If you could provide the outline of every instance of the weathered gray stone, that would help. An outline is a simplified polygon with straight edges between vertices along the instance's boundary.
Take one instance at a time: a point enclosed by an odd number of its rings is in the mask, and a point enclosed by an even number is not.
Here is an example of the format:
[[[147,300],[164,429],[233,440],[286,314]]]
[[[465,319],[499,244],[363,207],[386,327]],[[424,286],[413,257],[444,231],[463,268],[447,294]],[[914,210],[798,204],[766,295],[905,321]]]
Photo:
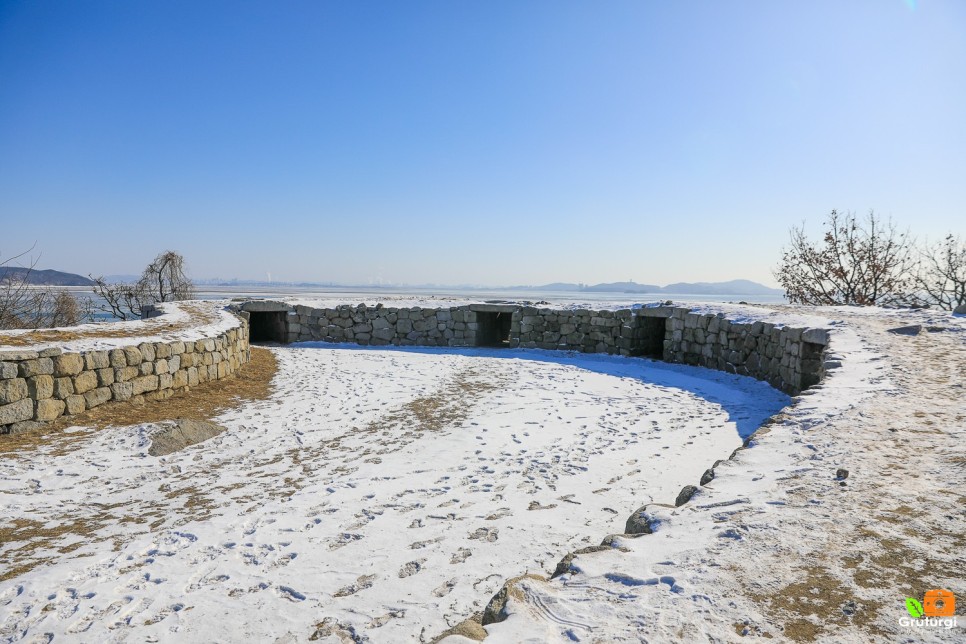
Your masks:
[[[67,397],[64,402],[66,406],[65,413],[71,415],[81,413],[86,410],[86,402],[84,396],[75,394]]]
[[[23,399],[27,397],[28,393],[27,380],[19,378],[0,380],[0,405],[9,404]]]
[[[18,368],[16,363],[12,362],[0,362],[0,379],[7,379],[16,378],[18,374]]]
[[[129,400],[133,395],[133,382],[116,382],[110,386],[113,399],[121,402]]]
[[[133,386],[133,394],[137,395],[157,390],[159,386],[159,380],[157,375],[146,375],[136,378],[131,381]]]
[[[107,387],[99,387],[84,394],[84,398],[86,403],[87,408],[94,408],[110,400],[112,396],[111,388]]]
[[[15,435],[22,434],[38,430],[46,427],[46,423],[30,420],[26,420],[14,423],[9,426],[8,431],[9,435]]]
[[[48,421],[53,420],[62,415],[67,407],[64,401],[48,398],[49,399],[39,400],[36,403],[36,409],[33,415],[34,420],[41,421]],[[20,420],[25,420],[28,418],[24,418]]]
[[[127,359],[123,349],[115,349],[110,351],[109,352],[109,356],[110,366],[116,369],[127,367]]]
[[[26,378],[39,375],[48,375],[53,374],[54,370],[53,362],[51,358],[38,358],[36,359],[23,361],[19,363],[19,375]]]
[[[123,350],[127,365],[135,367],[139,366],[142,362],[142,358],[140,350],[135,347],[124,347]]]
[[[115,379],[114,369],[111,368],[97,369],[98,385],[102,387],[108,387],[114,383]]]
[[[111,366],[108,351],[90,351],[84,355],[85,361],[85,368],[88,370],[93,370],[106,368]]]
[[[52,376],[45,374],[31,377],[27,379],[27,385],[30,398],[37,400],[49,398],[53,395],[54,387],[54,380]]]
[[[75,393],[73,379],[68,376],[54,379],[53,390],[53,397],[62,400]]]
[[[579,549],[566,555],[559,561],[550,579],[554,579],[571,571],[571,566],[573,561],[577,556],[585,554],[590,554],[603,551],[610,551],[611,547],[600,546],[591,546]]]
[[[626,522],[624,534],[651,534],[653,520],[645,505],[640,508],[630,515]]]
[[[152,456],[164,456],[210,439],[226,431],[224,427],[211,422],[185,419],[177,419],[172,427],[167,427],[152,435],[148,454]]]
[[[81,372],[84,368],[85,361],[82,355],[75,353],[67,353],[53,358],[54,375],[59,377],[76,375]]]
[[[140,353],[142,362],[144,361],[153,362],[155,359],[155,348],[154,344],[150,343],[143,343],[137,346]]]
[[[74,389],[76,394],[83,394],[97,387],[98,385],[98,381],[97,374],[93,371],[85,371],[74,377]]]
[[[547,581],[544,577],[537,575],[527,574],[515,578],[509,579],[497,593],[490,600],[484,610],[481,622],[483,626],[494,623],[498,623],[507,619],[506,605],[513,590],[513,586],[522,580],[527,578],[541,581]]]
[[[675,501],[675,506],[678,507],[687,503],[698,491],[698,487],[691,485],[687,485],[682,488]]]
[[[22,421],[30,420],[34,415],[34,404],[32,400],[26,398],[15,402],[4,405],[0,405],[0,425],[7,425]]]

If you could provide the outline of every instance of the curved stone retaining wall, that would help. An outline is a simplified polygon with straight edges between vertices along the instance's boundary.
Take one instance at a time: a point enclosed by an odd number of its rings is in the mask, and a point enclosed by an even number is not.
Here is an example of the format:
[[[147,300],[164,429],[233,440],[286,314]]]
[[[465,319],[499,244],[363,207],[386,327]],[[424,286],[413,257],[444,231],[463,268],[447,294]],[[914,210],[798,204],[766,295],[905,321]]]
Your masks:
[[[761,322],[735,322],[723,315],[695,313],[688,308],[674,306],[616,310],[556,309],[503,304],[477,304],[440,308],[343,305],[332,308],[315,308],[270,301],[250,301],[235,306],[243,314],[284,313],[277,338],[284,342],[310,341],[349,342],[364,345],[437,346],[463,347],[487,345],[484,326],[497,314],[511,316],[507,346],[640,356],[707,367],[753,377],[793,395],[819,382],[824,375],[824,356],[828,343],[827,330],[790,327]]]
[[[111,401],[130,401],[163,399],[204,382],[228,377],[250,360],[247,322],[239,318],[239,326],[210,337],[192,341],[146,342],[111,349],[73,352],[52,348],[37,351],[0,350],[0,433],[18,433],[65,415],[76,414]]]

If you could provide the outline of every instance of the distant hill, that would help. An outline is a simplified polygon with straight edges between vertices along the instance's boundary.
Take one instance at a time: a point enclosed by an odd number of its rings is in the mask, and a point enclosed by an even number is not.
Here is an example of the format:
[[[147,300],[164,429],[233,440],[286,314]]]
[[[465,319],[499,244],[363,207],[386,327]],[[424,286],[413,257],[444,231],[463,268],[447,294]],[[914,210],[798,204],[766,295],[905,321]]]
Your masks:
[[[661,291],[661,287],[656,285],[646,284],[639,284],[631,281],[625,282],[604,283],[588,286],[581,290],[588,292],[607,292],[630,293],[653,293]]]
[[[583,285],[571,283],[554,283],[537,286],[519,286],[511,288],[518,290],[567,292],[595,292],[653,294],[703,295],[783,295],[783,290],[771,288],[749,280],[739,279],[723,282],[674,283],[663,287],[651,284],[641,284],[631,281]]]
[[[52,270],[32,270],[20,267],[0,267],[0,282],[26,279],[29,284],[43,286],[90,286],[95,283],[88,278],[75,274]]]
[[[678,283],[670,284],[662,288],[661,292],[680,294],[722,295],[773,295],[785,293],[780,289],[776,289],[748,280],[740,279],[722,282],[709,283],[705,282],[691,283]]]

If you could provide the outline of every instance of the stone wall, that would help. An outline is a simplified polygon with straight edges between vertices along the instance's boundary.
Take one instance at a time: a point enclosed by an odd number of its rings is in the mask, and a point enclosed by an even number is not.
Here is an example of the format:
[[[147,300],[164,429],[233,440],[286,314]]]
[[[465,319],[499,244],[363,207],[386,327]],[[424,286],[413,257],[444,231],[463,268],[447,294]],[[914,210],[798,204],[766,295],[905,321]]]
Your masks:
[[[345,342],[367,345],[434,346],[466,347],[477,346],[484,312],[512,315],[508,340],[504,346],[653,357],[661,360],[701,366],[765,380],[777,388],[793,395],[821,381],[824,376],[824,357],[828,342],[827,330],[790,327],[761,322],[732,322],[722,314],[698,314],[685,307],[655,307],[615,310],[558,309],[502,304],[475,304],[442,308],[402,308],[345,304],[334,308],[292,307],[280,302],[257,301],[240,304],[237,309],[254,313],[269,311],[287,311],[284,334],[286,342],[312,341]]]
[[[150,342],[104,350],[73,352],[52,348],[35,351],[0,350],[0,433],[16,433],[36,427],[38,423],[54,420],[63,415],[76,414],[111,401],[132,401],[165,399],[178,391],[185,390],[204,382],[228,377],[250,360],[247,322],[239,319],[239,326],[212,337],[192,341]]]

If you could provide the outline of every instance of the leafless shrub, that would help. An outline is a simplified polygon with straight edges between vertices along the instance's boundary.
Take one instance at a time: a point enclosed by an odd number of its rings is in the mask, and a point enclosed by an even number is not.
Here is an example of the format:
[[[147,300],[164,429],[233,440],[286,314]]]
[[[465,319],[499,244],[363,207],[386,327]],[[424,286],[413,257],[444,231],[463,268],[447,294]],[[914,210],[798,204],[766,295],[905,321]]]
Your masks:
[[[927,246],[920,251],[921,255],[920,269],[916,277],[916,285],[926,296],[929,301],[946,310],[952,310],[966,303],[966,242],[949,233],[942,242]]]
[[[791,244],[783,252],[782,259],[774,274],[790,302],[817,305],[905,305],[918,303],[920,299],[916,294],[914,243],[907,232],[899,232],[891,221],[884,222],[872,212],[860,222],[853,213],[842,215],[833,210],[825,221],[825,231],[820,242],[809,241],[803,225],[790,230]]]
[[[31,284],[30,276],[38,260],[31,260],[30,264],[22,270],[5,274],[0,280],[0,329],[29,329],[72,326],[94,319],[89,298],[78,299],[65,289],[57,289],[46,286],[35,286]],[[0,267],[5,267],[28,255],[33,248],[0,262]]]
[[[185,273],[184,257],[173,251],[165,251],[157,256],[144,270],[138,281],[132,284],[116,283],[108,283],[101,277],[90,276],[95,283],[94,291],[105,302],[97,307],[121,320],[140,319],[145,307],[162,302],[190,299],[194,296],[194,285]]]

